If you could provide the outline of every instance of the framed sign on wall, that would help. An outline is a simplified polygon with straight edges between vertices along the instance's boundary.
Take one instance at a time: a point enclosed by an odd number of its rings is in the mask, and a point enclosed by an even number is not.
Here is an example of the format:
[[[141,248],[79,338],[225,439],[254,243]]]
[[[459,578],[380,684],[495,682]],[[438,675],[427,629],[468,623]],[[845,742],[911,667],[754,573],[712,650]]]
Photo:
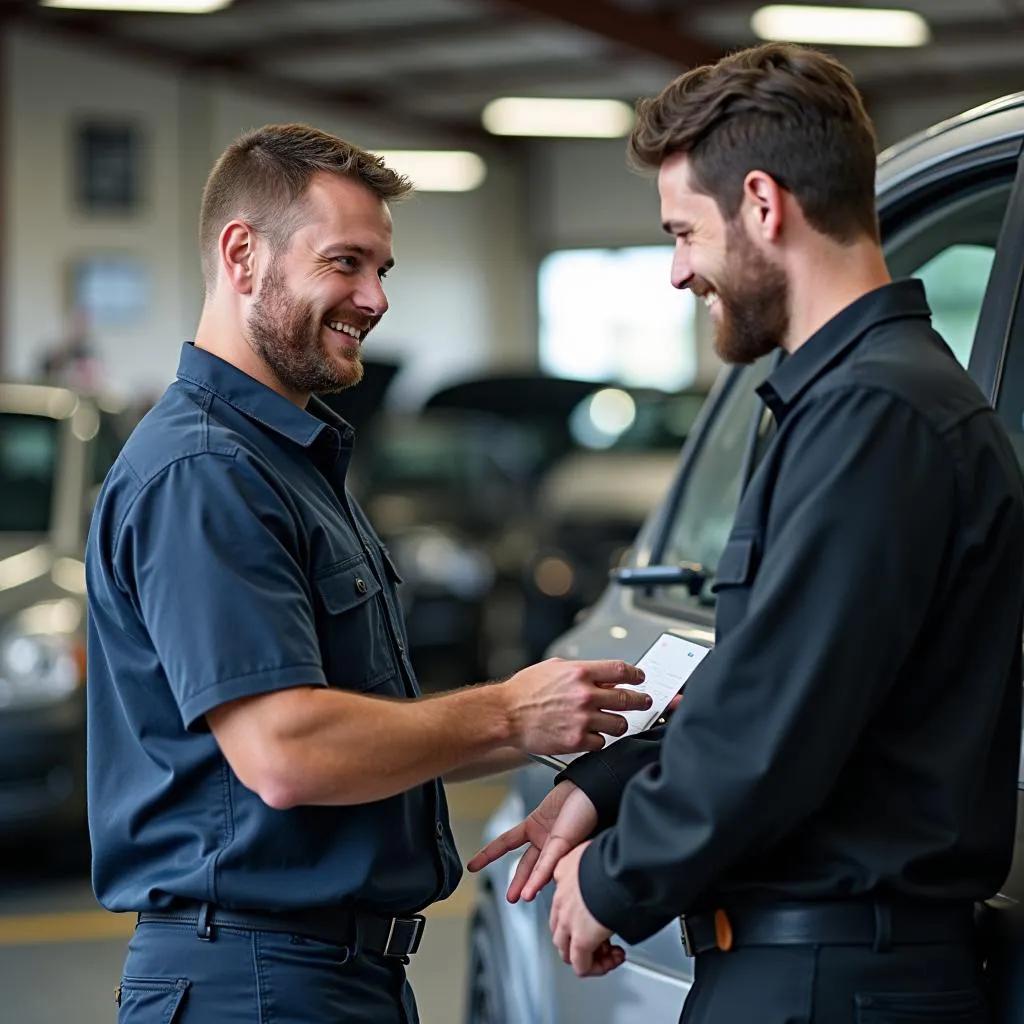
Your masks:
[[[133,326],[145,317],[151,298],[151,283],[148,268],[142,259],[130,252],[108,251],[90,253],[74,256],[69,262],[69,308],[83,315],[92,328],[120,328]]]
[[[142,203],[142,184],[143,141],[141,128],[131,121],[87,117],[76,121],[73,130],[73,184],[75,205],[83,212],[93,214],[132,214]]]

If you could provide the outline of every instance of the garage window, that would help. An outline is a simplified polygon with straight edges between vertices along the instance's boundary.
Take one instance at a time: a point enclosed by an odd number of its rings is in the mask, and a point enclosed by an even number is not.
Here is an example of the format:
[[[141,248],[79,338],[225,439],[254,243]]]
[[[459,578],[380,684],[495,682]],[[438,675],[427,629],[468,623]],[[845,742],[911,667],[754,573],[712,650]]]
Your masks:
[[[551,253],[542,262],[539,273],[540,366],[551,375],[675,391],[691,386],[698,370],[695,323],[696,303],[692,294],[671,288],[670,277],[672,246],[647,246],[626,248],[565,250]]]

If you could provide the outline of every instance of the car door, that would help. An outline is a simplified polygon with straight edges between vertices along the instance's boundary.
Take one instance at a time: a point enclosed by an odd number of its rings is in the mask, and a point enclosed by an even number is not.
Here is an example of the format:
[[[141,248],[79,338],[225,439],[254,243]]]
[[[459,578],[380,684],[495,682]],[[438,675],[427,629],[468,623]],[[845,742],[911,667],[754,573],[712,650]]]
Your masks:
[[[926,285],[938,328],[985,392],[993,398],[1002,378],[1008,339],[1020,340],[1021,388],[1008,415],[1015,416],[1024,451],[1024,328],[1017,306],[1024,252],[1024,193],[1019,174],[1020,136],[961,149],[949,138],[946,154],[930,158],[917,169],[901,169],[898,179],[880,193],[880,213],[887,258],[894,277],[919,276]],[[633,661],[666,629],[699,642],[712,643],[715,599],[710,587],[745,483],[772,437],[773,424],[753,390],[769,370],[773,356],[751,366],[729,370],[709,400],[707,415],[683,452],[677,482],[661,507],[651,515],[636,544],[636,566],[691,564],[697,572],[683,583],[647,585],[612,583],[589,617],[557,642],[550,653],[570,657],[622,657]],[[677,1013],[691,979],[691,965],[683,956],[675,923],[628,951],[626,964],[602,980],[578,980],[557,958],[548,940],[547,978],[551,986],[554,1023],[587,1019],[602,1024],[635,1019],[663,1019],[665,1001],[672,999]],[[529,807],[539,796],[543,768],[528,768],[523,790]]]

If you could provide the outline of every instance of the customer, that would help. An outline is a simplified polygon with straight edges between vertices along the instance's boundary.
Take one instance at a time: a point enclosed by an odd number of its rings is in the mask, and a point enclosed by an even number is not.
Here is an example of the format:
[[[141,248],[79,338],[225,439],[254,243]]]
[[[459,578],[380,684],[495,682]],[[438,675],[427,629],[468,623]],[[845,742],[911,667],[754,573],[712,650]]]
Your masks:
[[[630,148],[636,163],[657,170],[663,225],[676,241],[671,282],[704,298],[716,327],[716,350],[729,363],[748,363],[781,349],[785,357],[758,389],[778,429],[747,487],[717,569],[717,645],[692,675],[680,708],[665,728],[576,760],[537,813],[471,860],[473,870],[522,843],[530,843],[509,897],[530,897],[555,873],[552,932],[561,957],[580,974],[600,974],[621,964],[623,950],[608,943],[613,931],[632,943],[646,938],[680,915],[696,975],[682,1018],[689,1024],[855,1024],[929,1020],[974,1024],[987,1020],[972,931],[972,904],[993,894],[1008,872],[1013,848],[1020,720],[1024,537],[1024,495],[1015,456],[998,418],[933,328],[920,282],[891,282],[881,251],[874,199],[875,141],[872,126],[846,68],[816,51],[775,43],[739,53],[676,78],[656,99],[641,102]]]
[[[121,1021],[169,1021],[183,1002],[188,1022],[410,1022],[417,1016],[403,968],[420,941],[423,908],[451,894],[460,876],[440,775],[482,773],[519,763],[521,753],[595,749],[626,722],[610,712],[648,706],[648,697],[613,685],[638,682],[643,674],[620,662],[544,662],[503,681],[423,700],[409,662],[392,561],[345,485],[354,432],[314,396],[358,383],[361,346],[387,309],[382,280],[393,263],[389,203],[405,196],[410,184],[367,151],[308,127],[285,124],[248,133],[229,147],[214,167],[204,192],[200,231],[206,298],[194,344],[183,346],[177,378],[135,431],[105,483],[95,511],[87,558],[90,617],[88,698],[89,808],[95,892],[108,910],[140,912],[118,993]]]

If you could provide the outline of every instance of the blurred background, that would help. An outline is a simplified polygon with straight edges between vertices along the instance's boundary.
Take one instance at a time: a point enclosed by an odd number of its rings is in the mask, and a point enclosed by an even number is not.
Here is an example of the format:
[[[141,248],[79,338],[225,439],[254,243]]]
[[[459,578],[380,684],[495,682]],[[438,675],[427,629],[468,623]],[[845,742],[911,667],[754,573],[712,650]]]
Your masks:
[[[211,163],[240,131],[270,122],[305,121],[382,153],[416,182],[419,194],[394,210],[396,268],[387,279],[390,311],[367,345],[365,382],[330,401],[358,430],[351,484],[398,564],[415,663],[427,690],[503,676],[534,660],[591,605],[663,492],[718,369],[702,307],[669,286],[670,247],[660,228],[655,183],[627,170],[623,149],[635,99],[656,93],[680,71],[768,37],[814,42],[852,68],[885,147],[936,121],[1024,86],[1024,0],[911,0],[880,16],[866,4],[839,3],[826,10],[727,0],[1,0],[0,9],[0,778],[0,983],[12,1022],[106,1021],[130,923],[99,911],[90,897],[82,820],[83,544],[93,497],[127,432],[172,378],[181,344],[192,336],[203,296],[196,241],[200,193]],[[426,1022],[461,1019],[465,895],[442,904],[413,969]],[[453,789],[458,840],[472,854],[481,822],[503,793],[501,781]],[[951,325],[958,315],[958,285],[973,267],[950,260],[929,282],[930,298]]]

